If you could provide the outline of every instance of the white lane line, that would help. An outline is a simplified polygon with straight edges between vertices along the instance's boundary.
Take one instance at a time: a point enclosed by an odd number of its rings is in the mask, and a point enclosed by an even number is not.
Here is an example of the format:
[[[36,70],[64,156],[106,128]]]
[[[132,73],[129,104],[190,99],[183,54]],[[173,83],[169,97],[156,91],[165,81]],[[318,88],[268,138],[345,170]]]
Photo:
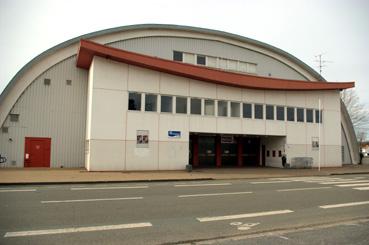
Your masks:
[[[331,187],[313,187],[311,188],[303,188],[287,189],[281,189],[276,191],[279,192],[283,192],[296,191],[309,190],[313,190],[326,189],[333,188]]]
[[[73,233],[81,232],[102,231],[111,230],[126,229],[137,228],[150,227],[153,225],[150,223],[134,223],[130,224],[123,224],[115,225],[97,226],[83,227],[73,228],[56,229],[38,230],[24,231],[16,232],[8,232],[3,236],[6,237],[21,237],[25,236],[46,235],[56,234]]]
[[[36,191],[36,189],[1,189],[0,192],[32,192]]]
[[[289,210],[277,210],[275,211],[260,212],[254,213],[250,213],[233,215],[223,216],[205,217],[197,218],[198,221],[203,222],[217,221],[226,220],[236,219],[247,218],[265,216],[274,215],[291,213],[295,211]]]
[[[286,180],[282,181],[268,181],[254,182],[249,182],[252,184],[265,184],[280,183],[289,183],[294,181],[291,180]]]
[[[95,199],[89,199],[71,200],[64,200],[46,201],[41,201],[42,204],[55,203],[65,203],[82,202],[86,202],[103,201],[111,201],[128,200],[139,200],[144,198],[142,197],[126,197],[124,198],[113,198]]]
[[[348,184],[336,185],[339,187],[348,187],[363,186],[369,186],[369,182],[365,183],[362,183]]]
[[[215,183],[213,184],[182,184],[174,185],[174,187],[194,187],[209,186],[222,186],[233,185],[230,183]]]
[[[347,184],[354,183],[358,183],[369,182],[366,180],[353,180],[349,181],[344,181],[328,182],[321,182],[318,184]]]
[[[72,191],[81,190],[102,190],[119,189],[141,189],[148,188],[148,186],[115,186],[111,187],[77,187],[71,188]]]
[[[230,195],[239,195],[246,194],[250,194],[253,192],[232,192],[228,193],[214,193],[198,194],[182,195],[177,196],[180,198],[195,197],[215,196]]]
[[[369,201],[364,201],[362,202],[354,202],[338,204],[327,205],[319,206],[321,208],[326,209],[335,208],[346,207],[353,206],[364,205],[369,204]]]
[[[369,190],[369,187],[361,187],[357,188],[353,188],[353,189],[358,190]]]

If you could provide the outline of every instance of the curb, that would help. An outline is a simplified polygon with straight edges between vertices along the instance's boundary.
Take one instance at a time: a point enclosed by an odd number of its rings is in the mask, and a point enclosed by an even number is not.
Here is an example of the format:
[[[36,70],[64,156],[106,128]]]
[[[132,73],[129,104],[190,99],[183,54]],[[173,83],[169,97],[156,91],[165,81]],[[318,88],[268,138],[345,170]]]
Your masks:
[[[338,173],[331,173],[328,175],[347,175],[362,174],[369,174],[369,171],[365,172],[352,172]]]
[[[58,181],[42,182],[18,182],[0,183],[0,186],[13,185],[56,185],[77,184],[91,184],[112,183],[132,183],[153,182],[167,182],[188,181],[196,181],[215,180],[212,178],[198,178],[194,179],[151,179],[131,180],[115,180],[109,181],[111,180],[93,181],[64,181],[56,182]]]

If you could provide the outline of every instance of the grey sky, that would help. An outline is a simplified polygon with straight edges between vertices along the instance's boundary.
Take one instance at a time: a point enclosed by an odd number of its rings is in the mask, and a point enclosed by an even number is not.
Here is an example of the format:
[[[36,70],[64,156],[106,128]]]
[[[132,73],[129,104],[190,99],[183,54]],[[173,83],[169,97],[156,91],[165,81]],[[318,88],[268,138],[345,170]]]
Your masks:
[[[26,63],[45,50],[66,40],[83,34],[108,28],[133,24],[158,23],[187,25],[220,30],[241,35],[267,43],[282,49],[295,56],[317,70],[314,55],[324,53],[323,59],[331,61],[323,70],[323,76],[329,81],[356,81],[356,89],[362,102],[369,106],[369,60],[368,56],[369,32],[369,0],[257,0],[186,0],[182,1],[168,0],[145,1],[141,0],[117,1],[106,0],[102,1],[89,1],[66,0],[62,1],[30,0],[0,0],[0,51],[1,55],[0,66],[0,91],[2,91],[11,79]]]

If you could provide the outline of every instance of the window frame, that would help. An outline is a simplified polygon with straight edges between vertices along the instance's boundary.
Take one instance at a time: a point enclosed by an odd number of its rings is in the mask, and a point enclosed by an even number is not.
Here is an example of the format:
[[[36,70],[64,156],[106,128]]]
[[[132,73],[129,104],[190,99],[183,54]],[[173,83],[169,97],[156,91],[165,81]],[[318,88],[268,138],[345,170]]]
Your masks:
[[[175,96],[176,105],[175,112],[177,114],[187,114],[188,112],[188,107],[187,109],[188,105],[187,107],[188,100],[187,97],[181,96]],[[178,100],[182,100],[182,102],[186,102],[184,104],[184,110],[185,108],[184,112],[178,112]]]
[[[279,121],[285,121],[286,117],[285,115],[286,113],[285,106],[276,106],[276,120]],[[280,116],[280,115],[281,114],[277,113],[281,111],[283,113],[283,117],[281,120]],[[278,110],[281,109],[283,110]]]
[[[204,99],[204,115],[207,116],[215,116],[215,100],[213,99]],[[213,114],[207,114],[206,107],[206,103],[208,101],[212,101],[213,103],[212,102],[213,106]]]
[[[149,93],[145,93],[145,104],[144,111],[147,112],[158,112],[158,95],[156,94]],[[147,96],[154,96],[155,98],[155,106],[154,110],[147,110],[148,105],[147,102]]]
[[[265,116],[266,120],[275,120],[275,114],[274,116],[275,112],[275,106],[273,105],[267,104],[265,107]],[[270,109],[271,107],[272,111],[272,114],[268,116],[268,107]]]
[[[262,104],[254,104],[254,119],[258,119],[263,120],[264,118],[264,105]],[[261,111],[261,118],[257,117],[257,107],[259,107],[260,105]]]
[[[167,95],[160,95],[160,113],[173,113],[173,97],[175,96]],[[163,111],[163,97],[167,97],[170,98],[171,103],[170,104],[170,109],[172,110],[168,111]]]
[[[201,65],[206,66],[206,56],[204,55],[197,54],[196,57],[196,63],[197,65]],[[202,59],[204,63],[203,64],[200,62],[198,61],[202,61]]]
[[[241,104],[242,103],[238,102],[231,101],[230,104],[230,116],[236,118],[240,118],[241,114]],[[232,108],[232,105],[238,105],[238,115],[234,116]]]
[[[306,108],[306,122],[309,123],[314,123],[314,109]],[[309,113],[307,112],[311,112],[311,121],[307,119],[310,117],[308,117]]]
[[[224,100],[217,100],[217,116],[220,117],[227,117],[228,115],[228,101]],[[224,102],[226,106],[225,107],[226,109],[225,114],[227,115],[220,115],[220,108],[219,104]]]
[[[132,91],[128,92],[128,111],[141,111],[142,107],[142,93],[138,92],[135,92]],[[139,104],[137,105],[137,109],[133,109],[131,108],[130,110],[131,103],[130,105],[131,95],[135,95],[133,94],[139,95]]]
[[[242,117],[245,118],[252,119],[253,117],[253,104],[251,103],[242,103]],[[248,108],[249,105],[250,113],[249,111],[250,115],[249,116],[245,116],[249,114],[247,113],[245,113],[245,104]]]
[[[202,99],[200,98],[194,97],[192,98],[191,96],[190,101],[190,114],[193,115],[201,115],[202,107]],[[200,109],[199,113],[193,113],[193,105],[196,105],[192,103],[194,102],[192,101],[197,101],[197,99],[200,103]]]
[[[173,50],[173,61],[183,62],[183,57],[184,59],[183,55],[183,52],[179,51]],[[176,54],[180,54],[180,58],[182,59],[176,59]]]
[[[304,108],[298,107],[296,109],[296,121],[299,122],[305,122],[305,112]],[[300,117],[301,115],[301,110],[302,112],[302,118]],[[300,115],[299,113],[300,111]]]
[[[289,106],[286,108],[287,116],[286,118],[288,122],[296,122],[295,113],[296,109],[295,111],[295,107],[291,107]],[[293,115],[292,113],[293,117],[293,120],[290,120],[289,113],[289,109],[292,109],[293,111]]]

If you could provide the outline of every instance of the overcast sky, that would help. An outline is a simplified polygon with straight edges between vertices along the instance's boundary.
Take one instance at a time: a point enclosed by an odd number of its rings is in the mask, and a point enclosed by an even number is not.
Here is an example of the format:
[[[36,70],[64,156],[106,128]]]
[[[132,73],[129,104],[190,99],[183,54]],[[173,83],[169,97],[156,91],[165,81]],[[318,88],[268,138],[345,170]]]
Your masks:
[[[0,51],[1,55],[0,64],[0,92],[4,89],[14,75],[30,60],[47,49],[64,41],[83,34],[114,27],[134,24],[155,23],[186,25],[214,29],[237,34],[264,42],[285,50],[318,71],[314,56],[322,53],[325,60],[330,61],[323,69],[322,75],[329,81],[355,81],[360,100],[369,107],[369,1],[365,0],[233,0],[185,0],[181,1],[169,0],[142,0],[114,1],[106,0],[100,1],[88,0],[84,1],[72,0],[55,1],[37,0],[0,0]]]

